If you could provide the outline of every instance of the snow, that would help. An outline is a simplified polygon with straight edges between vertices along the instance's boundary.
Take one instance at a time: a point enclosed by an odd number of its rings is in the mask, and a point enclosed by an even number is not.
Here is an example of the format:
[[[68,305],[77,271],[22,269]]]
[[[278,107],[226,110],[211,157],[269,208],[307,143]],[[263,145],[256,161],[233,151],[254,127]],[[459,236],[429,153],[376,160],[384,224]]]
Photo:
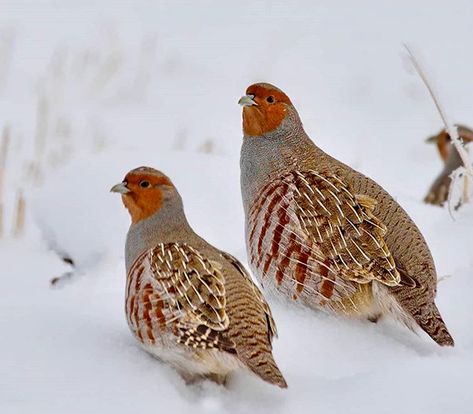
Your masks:
[[[471,320],[473,309],[473,205],[465,206],[452,221],[446,209],[424,205],[421,200],[442,165],[437,155],[423,140],[441,129],[441,122],[422,83],[407,66],[400,43],[408,42],[419,56],[453,121],[473,126],[473,85],[471,79],[471,1],[331,1],[258,2],[176,1],[3,1],[0,6],[0,130],[9,125],[10,141],[6,173],[4,235],[0,240],[1,283],[0,316],[0,413],[26,413],[138,412],[142,410],[208,413],[292,412],[357,413],[472,413],[473,335]],[[187,388],[177,374],[140,350],[127,328],[123,311],[124,271],[123,248],[129,219],[118,197],[107,191],[132,168],[146,164],[167,172],[182,193],[190,223],[209,241],[246,262],[239,183],[239,149],[241,142],[241,111],[236,102],[250,83],[265,80],[278,85],[292,97],[310,136],[331,154],[373,177],[392,193],[418,223],[432,250],[440,278],[437,303],[456,342],[455,349],[441,349],[421,332],[418,336],[388,320],[375,324],[342,320],[271,301],[280,336],[274,343],[275,357],[290,386],[282,391],[244,373],[236,374],[226,390],[208,382]],[[26,195],[27,221],[23,238],[11,237],[16,196],[21,188]],[[71,256],[76,264],[76,277],[52,289],[49,280],[71,270],[55,252]]]

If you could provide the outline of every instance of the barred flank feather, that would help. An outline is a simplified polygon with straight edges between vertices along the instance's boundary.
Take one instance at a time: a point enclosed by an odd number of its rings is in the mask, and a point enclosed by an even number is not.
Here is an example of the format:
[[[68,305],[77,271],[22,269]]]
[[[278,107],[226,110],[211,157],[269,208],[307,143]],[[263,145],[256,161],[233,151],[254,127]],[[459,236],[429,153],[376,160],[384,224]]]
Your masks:
[[[357,284],[369,283],[374,280],[389,286],[399,285],[400,277],[391,254],[383,238],[387,228],[372,214],[376,201],[366,197],[352,194],[349,187],[334,175],[316,171],[296,171],[280,177],[264,188],[249,212],[248,244],[251,252],[250,261],[264,279],[269,278],[283,290],[289,290],[293,298],[298,298],[300,294],[306,293],[325,306],[346,308],[345,304],[358,292]]]
[[[224,282],[224,278],[219,269],[199,252],[184,243],[160,243],[154,248],[139,257],[130,271],[127,295],[127,314],[135,332],[140,332],[139,337],[143,342],[154,343],[159,330],[170,329],[176,334],[176,342],[192,348],[216,348],[233,352],[232,344],[218,335],[228,327],[229,321],[225,308],[226,304]],[[144,279],[149,281],[143,284]]]

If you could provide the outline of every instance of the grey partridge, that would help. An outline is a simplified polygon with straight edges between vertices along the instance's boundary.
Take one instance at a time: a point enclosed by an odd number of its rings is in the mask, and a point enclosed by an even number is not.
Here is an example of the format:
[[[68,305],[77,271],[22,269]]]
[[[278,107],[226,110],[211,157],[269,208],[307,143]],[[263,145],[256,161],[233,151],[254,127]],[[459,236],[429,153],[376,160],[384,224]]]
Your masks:
[[[276,328],[269,306],[241,263],[229,254],[219,250],[209,244],[192,230],[186,218],[181,197],[169,178],[160,172],[148,167],[140,167],[129,172],[121,183],[114,186],[110,191],[120,193],[124,204],[130,214],[132,222],[126,240],[126,268],[127,274],[125,308],[128,325],[142,347],[151,354],[174,367],[188,383],[205,378],[223,384],[231,373],[238,369],[247,369],[269,383],[285,388],[286,383],[273,358],[272,351],[272,340],[276,333]]]
[[[427,244],[417,226],[397,202],[377,183],[327,154],[315,145],[305,132],[297,111],[286,94],[276,87],[265,82],[250,86],[239,102],[243,107],[243,141],[241,153],[241,187],[246,223],[246,239],[250,266],[264,288],[314,309],[321,309],[338,314],[375,320],[386,313],[413,329],[418,325],[440,345],[454,345],[453,341],[434,302],[437,289],[437,277],[434,262]]]

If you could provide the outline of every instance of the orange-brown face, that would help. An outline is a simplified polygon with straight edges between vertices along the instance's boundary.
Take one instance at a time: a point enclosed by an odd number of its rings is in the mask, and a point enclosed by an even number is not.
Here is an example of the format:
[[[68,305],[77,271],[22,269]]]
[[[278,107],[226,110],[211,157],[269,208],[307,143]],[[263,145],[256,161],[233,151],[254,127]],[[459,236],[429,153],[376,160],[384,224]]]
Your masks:
[[[243,107],[243,128],[245,135],[255,136],[259,136],[277,129],[285,118],[288,106],[292,104],[289,98],[283,92],[269,84],[255,84],[247,88],[246,96],[242,97],[239,102]]]
[[[451,142],[450,137],[446,131],[442,131],[437,137],[437,147],[440,155],[443,161],[446,161],[449,156],[449,155],[451,148]]]
[[[123,202],[130,214],[132,223],[136,223],[147,218],[159,210],[162,205],[164,197],[163,191],[167,188],[173,188],[173,185],[167,177],[144,167],[130,171],[126,176],[123,182],[112,187],[111,191],[121,193]]]

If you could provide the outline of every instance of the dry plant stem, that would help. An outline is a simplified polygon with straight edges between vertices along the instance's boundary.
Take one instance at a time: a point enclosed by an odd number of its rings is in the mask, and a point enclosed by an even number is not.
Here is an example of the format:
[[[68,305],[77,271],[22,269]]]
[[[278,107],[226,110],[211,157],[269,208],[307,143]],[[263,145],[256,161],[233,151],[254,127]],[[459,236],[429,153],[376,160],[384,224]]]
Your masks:
[[[8,127],[4,127],[2,135],[2,140],[0,148],[0,199],[3,199],[4,173],[5,175],[7,156],[8,151],[10,136],[9,129]]]
[[[454,208],[457,209],[462,204],[468,201],[468,189],[467,182],[469,176],[473,181],[473,168],[470,162],[468,153],[465,148],[463,142],[458,133],[458,128],[450,123],[442,106],[419,63],[410,49],[405,43],[404,46],[413,65],[416,71],[422,80],[432,98],[447,131],[451,139],[451,141],[458,153],[464,166],[465,167],[460,167],[452,173],[451,178],[452,178],[449,190],[448,199],[448,207],[450,215],[454,219],[452,211],[452,195],[455,183],[460,176],[461,179],[461,174],[465,174],[462,195],[459,205]]]
[[[408,46],[404,44],[410,59],[416,71],[419,75],[428,90],[441,117],[445,127],[453,143],[461,158],[466,170],[473,176],[473,168],[469,160],[469,156],[464,147],[463,142],[459,136],[457,127],[450,123],[446,115],[445,111],[442,107],[425,74],[414,55]]]
[[[48,100],[45,96],[41,95],[38,100],[37,111],[37,118],[35,140],[35,160],[33,163],[33,177],[37,184],[39,182],[41,175],[41,168],[43,160],[44,153],[46,148],[48,132],[48,119],[49,109]]]
[[[465,203],[468,203],[469,201],[468,181],[468,177],[466,175],[462,178],[464,178],[463,195],[463,199]]]
[[[44,152],[46,144],[47,131],[48,125],[47,126],[48,114],[48,102],[46,97],[40,96],[38,100],[37,113],[36,135],[35,146],[35,154],[38,160],[40,159]]]
[[[4,127],[2,135],[2,140],[0,148],[0,237],[2,237],[4,232],[4,183],[5,177],[7,156],[10,136],[8,127]]]
[[[439,283],[444,281],[452,277],[452,275],[443,275],[445,276],[438,277],[437,282]]]
[[[10,69],[11,65],[12,56],[14,47],[15,35],[15,31],[7,31],[3,30],[0,34],[0,88],[3,88],[6,84]]]
[[[15,208],[16,214],[14,224],[13,233],[14,237],[19,237],[23,234],[25,225],[25,208],[26,210],[25,200],[21,189],[18,194],[17,200],[16,209]]]

